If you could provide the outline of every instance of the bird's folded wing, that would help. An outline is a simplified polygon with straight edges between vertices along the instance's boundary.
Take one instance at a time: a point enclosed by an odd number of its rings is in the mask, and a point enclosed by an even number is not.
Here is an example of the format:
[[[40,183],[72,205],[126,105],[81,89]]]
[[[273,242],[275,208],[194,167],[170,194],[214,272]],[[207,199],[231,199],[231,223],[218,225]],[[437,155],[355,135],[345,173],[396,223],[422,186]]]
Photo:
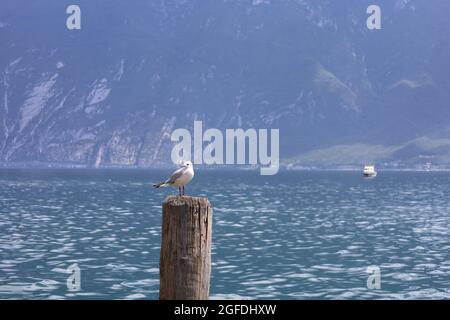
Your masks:
[[[182,176],[187,168],[183,167],[175,171],[167,181],[166,183],[169,184],[173,184],[178,179]]]

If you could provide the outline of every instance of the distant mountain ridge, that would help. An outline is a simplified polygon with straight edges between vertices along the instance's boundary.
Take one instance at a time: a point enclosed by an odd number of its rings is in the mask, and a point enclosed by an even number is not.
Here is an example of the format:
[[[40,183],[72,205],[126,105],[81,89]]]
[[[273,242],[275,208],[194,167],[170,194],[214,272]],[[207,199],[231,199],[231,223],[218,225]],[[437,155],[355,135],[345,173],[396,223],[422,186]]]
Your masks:
[[[450,63],[450,25],[447,14],[450,10],[449,1],[389,0],[376,1],[382,10],[382,30],[368,30],[366,25],[368,1],[265,0],[207,1],[194,0],[116,1],[76,1],[82,11],[82,29],[69,31],[65,26],[67,1],[40,0],[31,2],[20,0],[3,0],[0,18],[0,164],[24,163],[93,166],[121,166],[158,167],[170,164],[170,133],[176,128],[192,129],[194,120],[202,120],[205,127],[224,128],[279,128],[282,163],[294,167],[342,167],[374,162],[386,167],[450,167]]]

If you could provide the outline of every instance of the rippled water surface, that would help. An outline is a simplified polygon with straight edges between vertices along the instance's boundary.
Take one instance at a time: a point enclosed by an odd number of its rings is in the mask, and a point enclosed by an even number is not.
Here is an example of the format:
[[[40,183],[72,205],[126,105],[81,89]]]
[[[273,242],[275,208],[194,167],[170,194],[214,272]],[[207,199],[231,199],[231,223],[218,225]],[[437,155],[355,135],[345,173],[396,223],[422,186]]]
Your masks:
[[[363,179],[358,172],[283,172],[271,177],[260,177],[257,172],[217,172],[197,170],[195,179],[187,189],[189,194],[208,197],[214,206],[211,298],[281,299],[450,298],[450,173],[409,173],[381,172],[376,179]],[[0,170],[0,298],[67,299],[158,299],[161,219],[161,204],[167,194],[176,193],[175,189],[153,190],[149,185],[168,174],[170,170],[156,171],[132,170]],[[67,267],[77,262],[81,269],[81,291],[69,292],[66,285]],[[381,290],[369,290],[366,285],[367,266],[377,265],[381,271]]]

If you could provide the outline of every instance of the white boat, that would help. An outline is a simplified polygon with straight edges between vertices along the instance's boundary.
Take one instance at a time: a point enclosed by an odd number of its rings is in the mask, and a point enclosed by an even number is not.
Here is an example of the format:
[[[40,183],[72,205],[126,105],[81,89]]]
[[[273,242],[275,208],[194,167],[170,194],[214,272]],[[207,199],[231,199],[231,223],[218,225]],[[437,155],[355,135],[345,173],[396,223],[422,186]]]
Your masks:
[[[365,165],[363,173],[364,177],[376,177],[377,173],[375,170],[375,166],[373,165]]]

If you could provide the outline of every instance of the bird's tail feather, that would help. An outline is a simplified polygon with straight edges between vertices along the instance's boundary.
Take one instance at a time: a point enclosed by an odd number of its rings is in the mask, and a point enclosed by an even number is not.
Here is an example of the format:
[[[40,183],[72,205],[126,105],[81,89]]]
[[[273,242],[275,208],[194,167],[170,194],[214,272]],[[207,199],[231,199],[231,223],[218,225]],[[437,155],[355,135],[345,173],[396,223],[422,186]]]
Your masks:
[[[168,185],[164,182],[159,182],[161,183],[153,184],[154,189],[155,188],[165,187]]]

